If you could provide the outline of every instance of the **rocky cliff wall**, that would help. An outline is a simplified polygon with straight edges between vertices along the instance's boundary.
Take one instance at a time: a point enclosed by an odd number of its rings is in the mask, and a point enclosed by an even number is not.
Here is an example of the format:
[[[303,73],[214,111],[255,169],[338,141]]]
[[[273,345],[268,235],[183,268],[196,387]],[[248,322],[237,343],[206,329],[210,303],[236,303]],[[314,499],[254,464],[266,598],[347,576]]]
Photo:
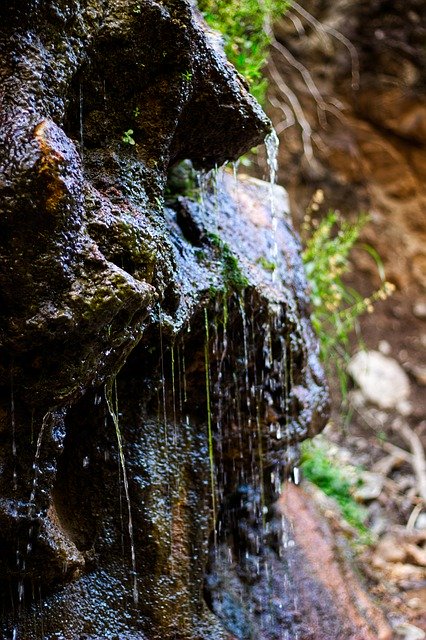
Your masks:
[[[0,374],[0,549],[1,635],[15,640],[105,638],[222,638],[236,615],[251,625],[252,612],[241,603],[225,612],[218,605],[214,545],[225,544],[234,550],[236,578],[244,589],[266,577],[252,571],[273,536],[274,502],[279,482],[297,460],[297,442],[323,427],[327,413],[327,396],[308,319],[309,310],[297,240],[281,207],[272,216],[268,186],[242,185],[236,194],[233,178],[224,177],[209,189],[202,174],[183,173],[193,197],[183,196],[168,168],[185,158],[204,171],[233,159],[264,139],[271,125],[200,23],[195,8],[182,0],[161,3],[60,0],[46,3],[22,0],[1,5],[1,57]],[[212,548],[205,597],[224,625],[208,611],[203,594],[208,545]],[[247,495],[254,495],[247,520]],[[279,612],[273,619],[279,634]]]

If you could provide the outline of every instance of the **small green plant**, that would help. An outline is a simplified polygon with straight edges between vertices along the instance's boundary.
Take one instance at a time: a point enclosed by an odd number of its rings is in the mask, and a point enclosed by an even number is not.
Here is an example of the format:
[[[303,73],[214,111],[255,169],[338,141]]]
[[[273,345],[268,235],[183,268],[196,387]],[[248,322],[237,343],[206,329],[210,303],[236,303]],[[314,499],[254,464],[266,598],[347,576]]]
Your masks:
[[[351,333],[357,326],[358,319],[364,312],[371,313],[375,302],[387,298],[395,289],[394,285],[384,280],[383,268],[377,253],[370,247],[362,245],[375,259],[382,282],[381,287],[370,296],[365,297],[345,283],[343,277],[351,269],[350,252],[358,240],[360,232],[368,221],[368,216],[362,214],[353,222],[348,222],[336,211],[330,211],[318,222],[312,219],[312,212],[316,210],[323,199],[322,192],[317,192],[306,215],[302,229],[302,239],[305,247],[302,254],[306,274],[310,289],[312,308],[311,321],[320,342],[320,356],[330,374],[336,372],[339,378],[343,398],[346,394],[347,384],[346,364],[349,358],[349,342]]]
[[[192,72],[191,72],[188,70],[187,70],[181,74],[185,81],[190,82],[192,78]]]
[[[284,14],[290,3],[285,0],[264,0],[260,2],[256,0],[199,0],[199,6],[208,24],[223,35],[225,52],[228,58],[245,78],[249,84],[250,90],[260,103],[264,103],[267,81],[262,74],[262,70],[266,62],[270,39],[268,26],[270,21]]]
[[[257,263],[261,265],[265,270],[270,272],[274,272],[276,268],[276,264],[275,263],[268,260],[264,256],[260,256],[262,257],[258,258]]]
[[[226,289],[231,289],[238,292],[244,289],[248,285],[248,281],[242,272],[238,260],[229,247],[217,234],[209,233],[208,237],[212,245],[217,248],[222,265],[222,275]]]
[[[333,498],[337,503],[344,518],[358,533],[360,542],[367,544],[372,542],[372,536],[366,524],[367,510],[357,502],[353,496],[353,490],[362,483],[361,478],[361,470],[349,465],[344,465],[336,459],[330,457],[329,447],[319,441],[305,441],[302,446],[302,462],[301,467],[306,478],[321,489],[326,495]]]
[[[128,129],[127,131],[123,133],[122,140],[125,143],[134,146],[136,143],[133,137],[134,132],[133,129]]]

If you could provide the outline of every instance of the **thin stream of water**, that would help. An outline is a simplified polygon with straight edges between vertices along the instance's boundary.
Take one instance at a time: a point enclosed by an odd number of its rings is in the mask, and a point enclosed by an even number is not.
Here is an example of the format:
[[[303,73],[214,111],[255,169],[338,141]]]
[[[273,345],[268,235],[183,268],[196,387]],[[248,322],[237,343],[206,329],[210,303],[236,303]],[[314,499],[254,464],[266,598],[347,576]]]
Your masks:
[[[175,359],[175,346],[173,343],[170,348],[171,356],[171,366],[172,388],[172,392],[173,414],[173,443],[176,447],[177,441],[177,422],[176,399],[176,394]]]
[[[276,278],[278,258],[278,245],[276,236],[278,221],[275,209],[274,192],[274,188],[276,180],[278,165],[278,159],[279,139],[274,129],[265,137],[265,144],[267,155],[267,163],[269,170],[270,196],[270,207],[272,222],[273,237],[272,260],[273,264],[275,267],[272,272],[272,279],[274,283]]]
[[[80,151],[82,163],[84,163],[84,144],[83,121],[83,90],[81,82],[79,85],[79,123]]]
[[[109,413],[114,425],[116,434],[120,463],[122,474],[128,513],[128,529],[130,544],[132,571],[132,577],[133,587],[132,591],[134,604],[138,604],[139,596],[137,578],[136,556],[135,551],[134,534],[131,505],[127,472],[122,438],[118,417],[116,383],[114,380],[115,396],[116,403],[114,408],[112,393],[112,384],[110,383],[105,385],[105,399]]]
[[[168,450],[168,430],[167,419],[166,396],[166,384],[164,364],[163,336],[163,323],[161,309],[159,305],[158,308],[159,330],[160,348],[161,375],[162,391],[163,422],[164,426],[164,439],[165,443],[166,451]]]
[[[205,343],[204,347],[205,365],[205,377],[206,393],[207,417],[208,439],[208,446],[210,469],[211,498],[212,502],[213,524],[214,536],[216,537],[216,519],[217,514],[216,501],[216,488],[215,475],[214,454],[212,422],[210,383],[211,376],[210,371],[210,361],[209,352],[210,346],[209,323],[207,308],[204,309],[205,331]]]
[[[15,404],[14,389],[13,371],[11,371],[11,381],[10,385],[11,391],[11,400],[10,404],[11,418],[12,440],[13,472],[13,489],[15,493],[17,490],[17,468],[16,464],[17,460],[16,434]]]
[[[34,472],[31,488],[31,492],[28,505],[27,516],[29,523],[34,519],[36,506],[35,503],[36,492],[39,479],[39,463],[44,435],[48,419],[51,415],[51,412],[47,412],[43,418],[36,446],[36,450],[32,467]],[[21,553],[18,545],[16,553],[16,562],[18,573],[24,572],[26,568],[26,563],[29,555],[32,551],[32,541],[34,530],[33,525],[30,525],[28,532],[28,539],[25,547],[25,551]],[[17,587],[19,607],[23,606],[25,594],[24,580],[19,578]],[[18,631],[14,628],[14,633]]]

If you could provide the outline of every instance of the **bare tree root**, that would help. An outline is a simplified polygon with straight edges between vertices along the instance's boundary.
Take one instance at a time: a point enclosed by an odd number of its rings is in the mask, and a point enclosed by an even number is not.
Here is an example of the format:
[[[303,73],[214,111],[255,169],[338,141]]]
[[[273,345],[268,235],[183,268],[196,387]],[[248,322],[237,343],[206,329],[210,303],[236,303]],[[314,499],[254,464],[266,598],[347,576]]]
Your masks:
[[[327,35],[327,34],[332,36],[343,44],[350,54],[352,67],[352,86],[353,90],[359,90],[360,77],[359,60],[357,50],[350,40],[340,32],[332,27],[322,24],[313,16],[294,0],[292,0],[292,7],[312,25],[319,34]]]

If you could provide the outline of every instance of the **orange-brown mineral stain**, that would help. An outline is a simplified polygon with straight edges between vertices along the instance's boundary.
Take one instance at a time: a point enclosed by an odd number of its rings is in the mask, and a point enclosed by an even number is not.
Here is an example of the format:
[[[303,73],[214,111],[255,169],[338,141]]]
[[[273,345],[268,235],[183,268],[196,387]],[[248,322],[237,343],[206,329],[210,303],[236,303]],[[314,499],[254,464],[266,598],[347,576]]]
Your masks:
[[[46,196],[45,204],[47,212],[54,213],[65,194],[66,188],[63,180],[60,174],[60,165],[65,162],[64,156],[57,150],[52,147],[48,134],[48,121],[43,119],[36,127],[34,131],[35,138],[40,147],[41,155],[38,171],[39,175],[44,178],[45,182]]]

